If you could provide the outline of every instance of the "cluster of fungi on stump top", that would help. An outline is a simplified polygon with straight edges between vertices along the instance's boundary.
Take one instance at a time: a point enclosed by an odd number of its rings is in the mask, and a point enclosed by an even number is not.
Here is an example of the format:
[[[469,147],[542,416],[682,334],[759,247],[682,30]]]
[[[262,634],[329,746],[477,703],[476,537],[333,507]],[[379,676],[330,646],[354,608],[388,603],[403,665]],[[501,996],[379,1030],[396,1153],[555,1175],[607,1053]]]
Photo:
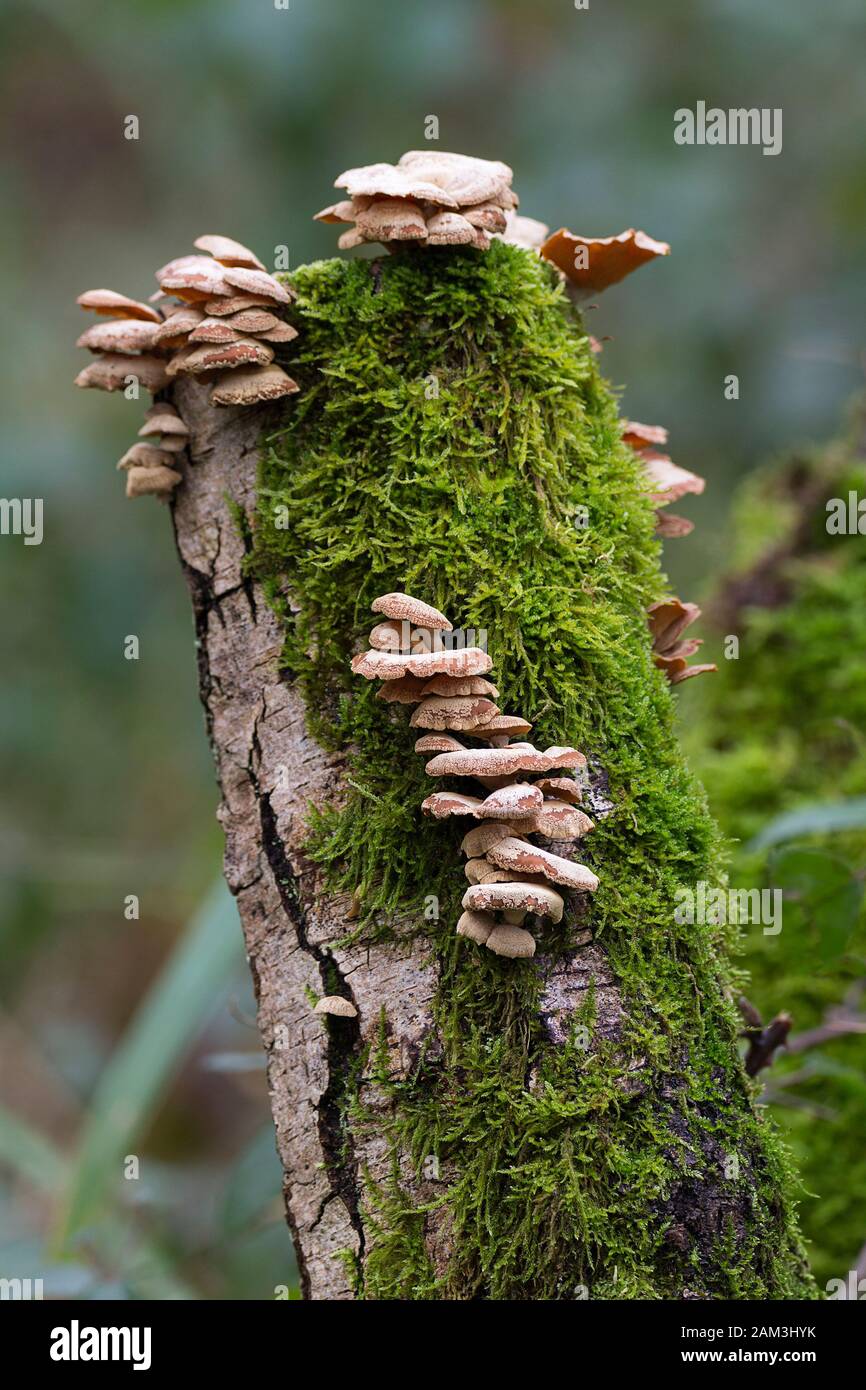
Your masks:
[[[133,383],[156,396],[180,375],[211,383],[210,401],[213,406],[251,406],[295,393],[299,387],[275,360],[276,346],[293,341],[298,332],[280,316],[292,295],[246,246],[221,235],[204,235],[194,243],[198,254],[178,257],[155,272],[159,288],[151,303],[141,303],[109,289],[90,290],[78,297],[79,306],[105,319],[85,331],[75,344],[94,353],[96,359],[77,375],[76,386],[113,391],[126,388]],[[127,473],[127,497],[149,494],[167,498],[183,478],[176,466],[189,434],[174,406],[159,401],[148,411],[139,435],[145,439],[132,445],[117,465]]]
[[[580,809],[582,786],[570,773],[586,769],[586,757],[574,747],[551,747],[543,751],[519,738],[533,727],[526,719],[500,711],[496,686],[486,678],[493,661],[482,648],[454,645],[452,624],[440,611],[406,593],[392,592],[375,599],[372,609],[383,617],[370,634],[370,648],[352,658],[353,673],[384,682],[377,695],[388,702],[414,705],[410,726],[422,731],[414,751],[431,756],[425,767],[428,776],[470,780],[470,791],[435,791],[422,802],[422,809],[437,820],[460,815],[478,823],[462,839],[468,883],[457,933],[505,957],[529,957],[535,954],[535,938],[523,925],[527,917],[542,916],[559,923],[565,906],[561,890],[594,892],[599,880],[589,868],[532,843],[528,836],[535,834],[550,840],[576,841],[594,828],[592,820]]]

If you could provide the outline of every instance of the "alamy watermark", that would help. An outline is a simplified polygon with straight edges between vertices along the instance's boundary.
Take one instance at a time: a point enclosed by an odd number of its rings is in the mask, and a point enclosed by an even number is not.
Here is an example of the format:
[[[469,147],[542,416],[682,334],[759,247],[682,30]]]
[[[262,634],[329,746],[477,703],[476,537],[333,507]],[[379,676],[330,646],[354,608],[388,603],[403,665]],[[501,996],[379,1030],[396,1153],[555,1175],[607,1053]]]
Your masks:
[[[699,100],[695,109],[679,108],[674,112],[674,141],[679,145],[760,145],[765,156],[774,156],[781,153],[783,140],[783,114],[781,108],[708,108],[705,101]]]
[[[43,538],[43,498],[0,498],[0,534],[23,536],[25,545],[41,545]]]
[[[677,905],[673,914],[677,924],[746,925],[763,925],[763,935],[776,935],[782,930],[782,889],[726,889],[710,887],[705,881],[699,881],[694,888],[682,887],[676,890]]]

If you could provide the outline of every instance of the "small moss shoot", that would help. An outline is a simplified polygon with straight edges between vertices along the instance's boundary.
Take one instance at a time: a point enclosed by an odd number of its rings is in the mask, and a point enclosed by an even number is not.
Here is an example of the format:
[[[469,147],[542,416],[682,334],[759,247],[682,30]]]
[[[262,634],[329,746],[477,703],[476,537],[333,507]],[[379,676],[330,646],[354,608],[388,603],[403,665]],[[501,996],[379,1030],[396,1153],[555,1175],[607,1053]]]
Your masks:
[[[737,1054],[723,931],[673,920],[677,884],[721,880],[721,839],[676,743],[671,692],[651,663],[644,609],[667,591],[639,462],[621,442],[616,400],[599,375],[585,329],[550,267],[532,255],[498,242],[485,254],[457,249],[411,251],[376,262],[328,260],[295,271],[297,343],[290,368],[302,388],[265,444],[251,566],[285,625],[284,667],[305,695],[313,735],[351,758],[346,803],[310,814],[310,850],[337,888],[360,894],[363,934],[424,933],[441,972],[435,1010],[443,1049],[423,1058],[407,1080],[395,1081],[370,1058],[375,1082],[392,1100],[386,1135],[395,1158],[392,1181],[367,1193],[371,1239],[361,1276],[366,1298],[678,1298],[685,1287],[715,1297],[777,1298],[811,1296],[792,1210],[793,1181],[770,1127],[753,1107]],[[615,808],[590,836],[581,857],[601,876],[591,920],[620,988],[624,1014],[617,1038],[603,1036],[591,991],[579,1018],[593,1034],[590,1048],[552,1043],[539,1009],[545,983],[537,962],[504,962],[454,935],[463,881],[457,826],[425,821],[419,804],[430,789],[404,707],[386,705],[348,667],[370,628],[373,597],[401,587],[446,611],[461,628],[485,632],[504,711],[526,713],[538,745],[573,743],[601,761]],[[671,1204],[680,1190],[705,1182],[748,1197],[750,1220],[734,1242],[693,1237],[688,1258],[671,1235]],[[401,1185],[398,1158],[408,1154],[420,1172],[433,1156],[447,1176],[431,1208],[448,1208],[450,1259],[435,1270],[423,1234],[431,1210],[413,1207]],[[546,928],[539,949],[553,962],[569,950],[567,930]],[[353,1101],[352,1124],[383,1124],[365,1111],[362,1086]]]

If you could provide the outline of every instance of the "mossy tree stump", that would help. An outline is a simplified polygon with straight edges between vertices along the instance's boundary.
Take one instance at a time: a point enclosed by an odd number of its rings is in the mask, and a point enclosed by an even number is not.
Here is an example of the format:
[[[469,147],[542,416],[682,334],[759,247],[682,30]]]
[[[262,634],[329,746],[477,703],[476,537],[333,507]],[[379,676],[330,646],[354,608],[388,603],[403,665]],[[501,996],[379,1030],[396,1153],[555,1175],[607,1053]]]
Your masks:
[[[372,261],[318,263],[293,273],[297,338],[289,362],[303,393],[269,412],[215,411],[194,382],[173,389],[191,433],[191,466],[173,505],[178,545],[195,604],[202,692],[222,790],[228,884],[237,896],[256,986],[286,1198],[306,1296],[319,1299],[799,1298],[813,1295],[792,1213],[791,1176],[739,1062],[723,930],[674,921],[677,884],[720,879],[720,839],[673,737],[673,695],[652,663],[644,610],[666,590],[639,460],[622,444],[615,401],[599,376],[586,333],[551,268],[530,253],[497,242],[488,252],[429,248]],[[528,715],[536,743],[575,744],[591,757],[596,830],[579,851],[602,881],[590,910],[574,905],[561,926],[541,928],[534,961],[502,961],[454,934],[464,883],[455,824],[426,822],[418,809],[429,788],[403,709],[384,704],[348,670],[378,592],[403,587],[486,635],[504,707]],[[317,994],[350,996],[359,1017],[322,1019],[311,1011]]]

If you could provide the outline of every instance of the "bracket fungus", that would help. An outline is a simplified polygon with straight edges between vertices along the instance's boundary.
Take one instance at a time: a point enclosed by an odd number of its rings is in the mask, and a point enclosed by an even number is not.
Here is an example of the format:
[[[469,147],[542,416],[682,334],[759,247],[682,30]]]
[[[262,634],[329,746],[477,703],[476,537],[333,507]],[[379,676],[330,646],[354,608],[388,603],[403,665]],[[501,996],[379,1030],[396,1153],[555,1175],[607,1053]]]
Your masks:
[[[655,240],[642,231],[631,228],[615,236],[591,238],[572,233],[565,228],[561,228],[544,241],[539,253],[558,267],[577,296],[581,297],[602,291],[621,280],[648,261],[670,254],[669,244]]]
[[[353,1018],[357,1016],[357,1009],[351,1001],[341,996],[321,996],[315,1006],[313,1012],[319,1014],[325,1014],[333,1016]]]
[[[429,246],[464,245],[487,251],[492,236],[508,232],[508,215],[519,203],[511,187],[513,171],[503,163],[441,151],[407,151],[396,164],[379,163],[347,170],[335,179],[335,187],[345,190],[350,196],[321,210],[315,220],[349,225],[338,241],[340,249],[350,249],[366,243],[380,243],[391,249],[401,243]]]
[[[572,803],[581,800],[580,785],[570,777],[540,777],[535,783],[526,774],[586,768],[586,758],[578,749],[554,746],[542,751],[518,738],[532,729],[528,720],[502,713],[489,697],[499,698],[497,688],[482,675],[493,663],[480,648],[449,648],[412,654],[415,625],[426,631],[453,632],[446,615],[409,595],[393,591],[372,601],[372,611],[387,620],[373,627],[369,648],[352,659],[353,673],[384,681],[379,696],[415,706],[409,726],[434,730],[415,741],[415,752],[434,755],[424,768],[431,777],[471,778],[487,794],[481,795],[470,785],[469,790],[436,790],[422,801],[422,811],[439,821],[462,815],[480,822],[460,842],[470,886],[463,898],[464,912],[457,925],[457,933],[505,958],[524,959],[535,955],[534,934],[523,925],[527,917],[542,916],[559,923],[564,909],[563,893],[547,886],[553,882],[563,891],[594,892],[600,880],[589,868],[534,844],[524,837],[536,833],[551,839],[576,841],[595,827],[589,817]],[[383,650],[390,638],[400,635],[402,651]],[[476,743],[475,747],[454,737],[455,732]]]
[[[681,639],[681,635],[701,614],[701,608],[695,603],[684,603],[678,598],[653,603],[648,610],[649,625],[653,640],[653,659],[656,666],[663,670],[671,684],[676,684],[695,676],[718,670],[715,664],[688,665],[688,658],[696,653],[702,644],[702,639],[692,638]]]
[[[165,304],[157,308],[108,289],[89,290],[77,298],[78,305],[103,319],[80,335],[76,345],[95,354],[95,359],[76,376],[75,385],[115,392],[136,385],[155,395],[165,390],[177,376],[190,375],[213,383],[209,399],[213,406],[253,406],[295,393],[299,386],[275,360],[277,344],[292,342],[298,332],[279,315],[292,298],[290,291],[267,271],[252,251],[230,238],[208,234],[195,240],[197,254],[178,257],[155,272],[160,291],[152,298]],[[127,472],[127,497],[154,495],[167,499],[183,477],[174,465],[186,447],[189,432],[174,407],[162,399],[149,410],[139,435],[157,443],[147,456],[130,448],[118,466]]]
[[[661,426],[647,425],[634,421],[624,420],[622,424],[622,439],[642,460],[646,477],[652,488],[652,500],[660,509],[688,494],[700,495],[705,489],[705,479],[674,464],[669,455],[659,452],[658,446],[666,445],[668,438],[668,430]],[[693,523],[685,518],[656,510],[656,534],[665,538],[673,538],[688,535],[693,529]]]

